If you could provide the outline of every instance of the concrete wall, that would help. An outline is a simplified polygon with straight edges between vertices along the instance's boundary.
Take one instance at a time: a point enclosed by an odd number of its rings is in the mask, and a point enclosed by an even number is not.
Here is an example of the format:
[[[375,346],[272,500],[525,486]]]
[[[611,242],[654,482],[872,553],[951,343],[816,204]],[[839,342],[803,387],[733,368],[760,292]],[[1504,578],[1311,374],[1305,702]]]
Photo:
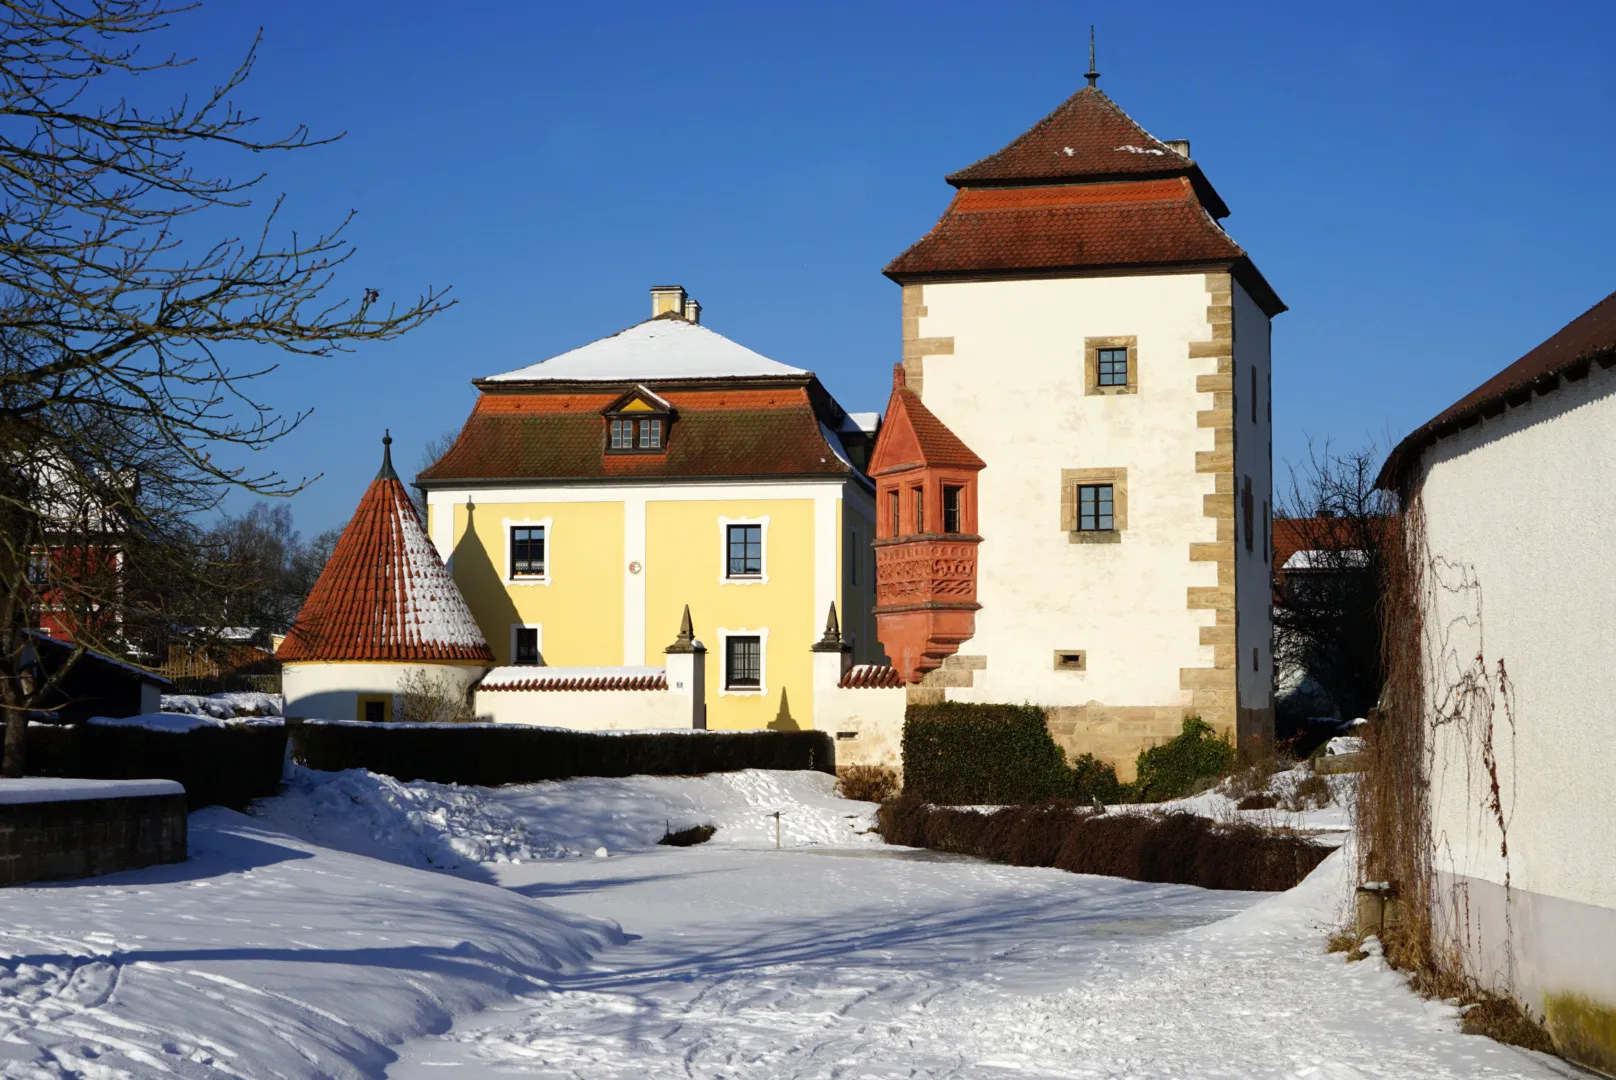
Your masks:
[[[1130,774],[1138,749],[1178,734],[1183,717],[1197,713],[1232,736],[1237,722],[1238,619],[1244,613],[1236,603],[1234,393],[1235,341],[1267,390],[1267,320],[1246,297],[1234,302],[1228,274],[1182,274],[928,284],[904,289],[905,370],[927,406],[987,463],[980,477],[980,550],[975,637],[923,684],[948,700],[1037,703],[1051,708],[1051,731],[1070,754],[1093,752]],[[1114,542],[1076,542],[1062,525],[1063,470],[1126,469],[1126,525]],[[1094,338],[1135,339],[1137,375],[1133,393],[1088,393],[1084,348]],[[1238,464],[1251,476],[1258,505],[1268,496],[1266,411],[1246,433],[1251,456]],[[1258,671],[1238,687],[1266,705],[1271,677],[1265,616],[1244,637],[1259,648]],[[1086,670],[1057,670],[1056,650],[1084,651]]]
[[[1235,511],[1235,561],[1237,618],[1238,728],[1241,739],[1258,738],[1271,748],[1274,735],[1272,629],[1272,484],[1271,322],[1239,284],[1232,285],[1234,327],[1233,386],[1236,502]],[[1247,545],[1245,493],[1248,480],[1251,493],[1251,544]]]
[[[30,882],[81,878],[162,863],[183,862],[187,856],[187,810],[184,792],[174,785],[174,794],[0,803],[0,885],[16,885]]]
[[[464,694],[483,674],[485,669],[480,665],[335,662],[331,663],[290,663],[283,667],[284,716],[308,719],[359,720],[358,699],[361,694],[384,694],[393,696],[392,719],[398,716],[397,690],[403,676],[409,671],[423,671],[436,677],[448,679],[453,690]]]
[[[1537,1011],[1570,995],[1603,1005],[1607,1024],[1616,1020],[1616,786],[1610,775],[1616,756],[1616,637],[1610,632],[1616,605],[1616,577],[1608,565],[1616,519],[1616,373],[1595,368],[1589,375],[1437,443],[1423,458],[1426,470],[1420,495],[1427,527],[1426,663],[1431,683],[1431,811],[1439,872],[1448,883],[1443,927],[1462,947],[1479,978],[1514,989]],[[1489,746],[1496,763],[1500,813],[1488,807],[1492,775],[1484,755]],[[1616,1045],[1610,1045],[1606,1068],[1616,1065]]]
[[[836,742],[836,760],[839,768],[854,765],[877,765],[902,770],[902,736],[907,694],[902,687],[882,688],[841,688],[833,684],[816,687],[814,727],[832,735]]]
[[[693,729],[691,699],[669,690],[598,690],[558,691],[518,690],[513,691],[478,691],[474,694],[475,710],[479,721],[565,728],[583,731],[674,729]]]

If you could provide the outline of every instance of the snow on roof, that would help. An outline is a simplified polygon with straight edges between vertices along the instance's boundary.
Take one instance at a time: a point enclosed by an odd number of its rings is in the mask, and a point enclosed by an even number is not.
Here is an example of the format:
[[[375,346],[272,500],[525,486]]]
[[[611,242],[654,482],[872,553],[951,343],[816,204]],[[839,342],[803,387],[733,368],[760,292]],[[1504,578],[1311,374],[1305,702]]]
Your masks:
[[[702,326],[677,318],[658,317],[535,364],[488,377],[489,382],[558,380],[609,381],[760,376],[788,376],[809,374],[804,370],[776,362]]]
[[[1295,570],[1336,570],[1350,567],[1361,568],[1368,566],[1368,552],[1357,549],[1328,550],[1304,550],[1296,551],[1286,559],[1281,568],[1288,571]]]
[[[879,427],[881,414],[877,412],[856,412],[847,414],[841,426],[841,430],[857,430],[873,434]]]

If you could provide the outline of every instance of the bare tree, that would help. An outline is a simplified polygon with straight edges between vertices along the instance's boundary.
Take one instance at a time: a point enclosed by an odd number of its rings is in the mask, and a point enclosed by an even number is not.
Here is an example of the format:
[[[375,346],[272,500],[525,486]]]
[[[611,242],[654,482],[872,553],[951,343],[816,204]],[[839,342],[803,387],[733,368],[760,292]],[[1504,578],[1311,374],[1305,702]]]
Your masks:
[[[28,711],[54,690],[84,648],[126,653],[132,627],[163,622],[179,598],[231,584],[193,522],[233,487],[282,496],[303,486],[245,462],[299,425],[308,413],[283,414],[255,394],[255,380],[275,369],[282,354],[323,357],[404,334],[449,304],[441,290],[391,305],[372,286],[344,294],[336,276],[353,251],[344,237],[347,218],[328,231],[301,235],[281,223],[279,197],[242,234],[232,231],[264,175],[223,176],[197,164],[198,154],[295,152],[327,142],[301,127],[278,137],[257,137],[254,119],[231,101],[252,70],[257,41],[224,80],[196,96],[154,109],[119,96],[131,76],[186,68],[192,61],[142,50],[192,5],[152,0],[0,0],[0,706],[6,718],[4,773],[22,772]],[[55,671],[41,669],[31,635],[44,618],[70,628],[78,649]]]
[[[417,474],[425,471],[440,460],[454,444],[460,432],[459,428],[450,428],[426,443],[422,450],[417,470]],[[415,486],[411,491],[411,499],[423,523],[427,520],[427,507],[424,489]]]
[[[1363,716],[1377,701],[1383,680],[1380,650],[1379,605],[1387,571],[1386,548],[1397,525],[1390,496],[1374,489],[1379,454],[1372,448],[1337,454],[1327,441],[1320,449],[1310,444],[1307,463],[1292,469],[1289,491],[1279,496],[1274,530],[1277,549],[1292,553],[1278,569],[1274,610],[1274,654],[1278,668],[1309,675],[1346,717]]]

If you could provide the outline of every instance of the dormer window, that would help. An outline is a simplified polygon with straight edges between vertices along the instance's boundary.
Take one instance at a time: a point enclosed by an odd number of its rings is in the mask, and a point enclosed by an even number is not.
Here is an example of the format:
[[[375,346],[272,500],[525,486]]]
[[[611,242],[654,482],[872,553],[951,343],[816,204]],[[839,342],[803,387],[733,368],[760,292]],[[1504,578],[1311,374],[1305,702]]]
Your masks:
[[[606,424],[606,451],[613,454],[644,453],[660,453],[666,450],[669,427],[673,416],[673,407],[663,398],[643,386],[637,386],[605,410]]]

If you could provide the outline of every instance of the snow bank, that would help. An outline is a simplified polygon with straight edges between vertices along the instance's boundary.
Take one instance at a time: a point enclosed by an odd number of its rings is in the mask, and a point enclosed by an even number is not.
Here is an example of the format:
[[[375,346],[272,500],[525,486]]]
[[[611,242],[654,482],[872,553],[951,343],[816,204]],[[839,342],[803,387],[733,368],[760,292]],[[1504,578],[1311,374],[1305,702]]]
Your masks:
[[[184,713],[209,716],[219,719],[247,716],[280,716],[283,712],[283,695],[257,692],[226,692],[207,696],[195,695],[161,695],[160,710],[166,713]]]
[[[176,781],[157,779],[119,780],[72,779],[39,777],[0,779],[0,805],[173,795],[185,795],[185,789]]]
[[[9,1077],[170,1077],[205,1080],[323,1077],[332,1080],[374,1080],[385,1072],[396,1045],[408,1038],[447,1029],[455,1018],[549,985],[560,975],[579,970],[597,950],[624,940],[615,924],[562,911],[506,890],[313,847],[262,827],[244,816],[216,808],[191,815],[189,862],[101,877],[91,886],[10,888],[0,892],[0,1026],[6,1032],[0,1074]]]
[[[175,733],[184,733],[205,727],[225,727],[234,724],[278,724],[283,722],[277,717],[269,718],[239,718],[228,721],[217,719],[211,716],[188,713],[176,713],[167,711],[124,717],[91,717],[88,722],[92,725],[110,727],[135,727],[147,730]]]
[[[254,803],[253,816],[280,830],[318,844],[407,865],[480,877],[479,864],[590,856],[603,847],[610,854],[654,849],[665,830],[707,824],[719,827],[711,845],[774,847],[777,810],[782,846],[842,846],[880,843],[872,833],[874,804],[845,801],[834,794],[834,778],[818,772],[750,771],[694,777],[585,778],[491,789],[417,781],[408,783],[364,771],[320,772],[293,765],[284,794]]]

